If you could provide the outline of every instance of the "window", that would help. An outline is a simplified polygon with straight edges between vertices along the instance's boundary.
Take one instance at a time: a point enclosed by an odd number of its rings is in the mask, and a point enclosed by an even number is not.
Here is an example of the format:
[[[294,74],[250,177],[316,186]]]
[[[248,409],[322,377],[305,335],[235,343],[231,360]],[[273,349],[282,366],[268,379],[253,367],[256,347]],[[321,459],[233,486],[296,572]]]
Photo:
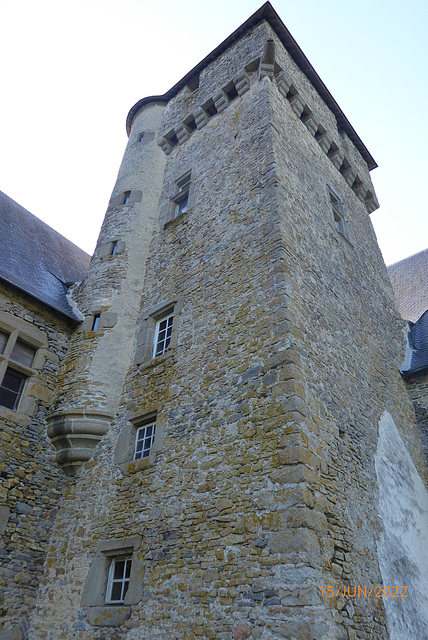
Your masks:
[[[153,422],[137,428],[135,441],[134,460],[146,457],[150,455],[155,436],[156,422]]]
[[[155,335],[154,340],[153,353],[152,357],[154,358],[165,353],[167,350],[170,343],[171,339],[173,320],[173,314],[172,312],[157,321],[155,329]]]
[[[144,132],[141,132],[138,136],[138,142],[142,142],[144,138]]]
[[[4,375],[0,388],[0,405],[12,410],[12,411],[16,411],[23,389],[27,376],[24,375],[8,367]]]
[[[126,191],[124,194],[123,200],[123,204],[128,204],[130,201],[131,191]]]
[[[2,357],[0,369],[0,405],[13,411],[17,410],[27,378],[34,373],[31,368],[37,351],[38,350],[17,336],[17,331],[11,334],[4,331],[0,331],[0,353]]]
[[[177,188],[177,192],[172,201],[175,203],[174,217],[176,217],[183,213],[187,211],[189,203],[189,193],[191,181],[191,174],[189,171],[187,174],[178,180],[176,184]]]
[[[12,351],[11,358],[12,359],[28,367],[32,366],[36,350],[35,348],[27,344],[18,338]]]
[[[111,244],[110,254],[111,256],[116,255],[118,247],[118,241],[113,241]]]
[[[100,321],[100,314],[98,313],[96,314],[94,314],[92,324],[92,331],[97,331],[98,327],[99,329]]]
[[[336,228],[339,233],[351,244],[353,244],[350,231],[346,221],[344,217],[343,208],[343,204],[339,196],[329,188],[329,192],[330,202],[332,209]]]
[[[119,604],[123,603],[129,587],[132,561],[132,556],[124,557],[113,558],[110,565],[107,586],[106,596],[105,600],[106,604]]]

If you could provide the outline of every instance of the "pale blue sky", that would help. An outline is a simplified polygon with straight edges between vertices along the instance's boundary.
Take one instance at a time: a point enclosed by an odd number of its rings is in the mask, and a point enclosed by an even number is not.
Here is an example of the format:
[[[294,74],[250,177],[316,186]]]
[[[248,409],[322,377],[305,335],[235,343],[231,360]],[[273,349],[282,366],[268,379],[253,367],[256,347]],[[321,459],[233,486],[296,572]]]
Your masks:
[[[125,116],[136,101],[147,95],[165,92],[263,4],[259,0],[202,2],[194,0],[165,0],[161,5],[150,0],[74,0],[72,4],[54,0],[1,0],[0,5],[3,96],[0,107],[0,189],[88,252],[92,253],[126,143]],[[360,0],[357,4],[334,0],[277,0],[272,4],[378,163],[371,175],[382,207],[371,215],[387,265],[428,247],[428,221],[425,188],[426,153],[428,137],[424,114],[427,97],[427,41],[428,3],[424,0]]]

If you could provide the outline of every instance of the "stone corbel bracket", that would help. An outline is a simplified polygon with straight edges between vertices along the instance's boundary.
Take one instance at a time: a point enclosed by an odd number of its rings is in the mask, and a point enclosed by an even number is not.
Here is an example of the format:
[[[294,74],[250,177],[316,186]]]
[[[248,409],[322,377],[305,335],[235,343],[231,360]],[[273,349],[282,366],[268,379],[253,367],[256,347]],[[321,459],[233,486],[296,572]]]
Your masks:
[[[90,460],[96,446],[107,431],[113,416],[109,414],[93,411],[74,409],[56,411],[47,416],[48,428],[48,435],[56,450],[56,461],[67,477],[76,475],[82,465]]]

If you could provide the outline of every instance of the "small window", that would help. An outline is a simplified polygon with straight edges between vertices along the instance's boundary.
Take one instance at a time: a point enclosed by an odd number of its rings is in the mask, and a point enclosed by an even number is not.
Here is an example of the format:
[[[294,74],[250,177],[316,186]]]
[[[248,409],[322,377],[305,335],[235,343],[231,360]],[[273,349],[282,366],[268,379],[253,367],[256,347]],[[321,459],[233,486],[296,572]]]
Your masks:
[[[131,192],[132,191],[127,191],[124,193],[123,204],[128,204],[130,202]]]
[[[335,225],[337,230],[349,243],[353,244],[352,241],[350,231],[346,221],[344,217],[343,208],[343,204],[341,200],[337,194],[335,194],[329,187],[329,191],[330,203],[332,208]]]
[[[113,558],[110,565],[108,579],[106,596],[105,600],[106,604],[119,604],[123,603],[129,587],[132,560],[131,556],[127,557],[123,557]]]
[[[17,409],[22,393],[25,382],[27,378],[26,376],[8,367],[3,378],[0,388],[0,405],[14,411]]]
[[[156,421],[138,428],[136,434],[135,443],[134,460],[135,460],[149,456],[154,442],[156,426]]]
[[[144,138],[144,132],[143,132],[139,134],[138,137],[138,142],[142,142]]]
[[[163,354],[167,351],[171,338],[172,331],[173,317],[173,313],[171,313],[166,316],[158,320],[156,324],[155,331],[153,354],[153,358]]]
[[[118,241],[114,241],[111,243],[111,247],[110,254],[111,256],[116,255],[118,246]]]
[[[36,349],[19,339],[17,340],[11,354],[11,359],[27,367],[31,367],[33,362],[36,351]]]
[[[191,174],[190,172],[178,180],[176,184],[177,192],[173,199],[175,206],[174,217],[176,217],[183,213],[187,210],[189,202],[189,192],[191,181]]]
[[[92,324],[92,331],[97,331],[99,327],[100,323],[100,314],[98,313],[99,314],[94,314]]]

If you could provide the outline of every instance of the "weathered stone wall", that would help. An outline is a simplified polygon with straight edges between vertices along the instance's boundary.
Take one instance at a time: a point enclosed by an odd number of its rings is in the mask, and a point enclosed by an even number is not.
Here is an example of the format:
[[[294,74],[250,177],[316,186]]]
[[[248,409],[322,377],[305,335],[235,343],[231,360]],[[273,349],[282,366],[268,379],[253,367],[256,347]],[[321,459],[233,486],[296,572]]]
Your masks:
[[[58,316],[10,288],[2,286],[0,290],[0,321],[11,330],[18,329],[22,338],[38,339],[42,345],[37,351],[34,367],[36,374],[28,379],[17,411],[12,411],[0,406],[0,518],[1,522],[0,549],[0,588],[2,595],[0,619],[0,638],[20,640],[26,633],[42,575],[46,552],[64,482],[63,475],[55,462],[54,450],[47,436],[45,417],[53,396],[59,364],[63,358],[71,332],[75,328],[75,323],[68,324]]]
[[[119,410],[92,458],[69,483],[55,527],[31,633],[34,640],[171,637],[264,640],[279,638],[354,640],[389,639],[381,599],[321,598],[321,586],[382,585],[376,543],[380,527],[375,459],[379,421],[385,410],[390,411],[419,472],[424,469],[410,402],[397,368],[402,359],[402,328],[368,215],[366,202],[334,154],[329,154],[279,89],[273,72],[260,80],[257,70],[248,71],[246,89],[200,127],[178,132],[173,145],[161,140],[166,153],[162,188],[148,256],[134,342],[135,362],[130,361]],[[176,127],[207,97],[214,96],[237,72],[263,54],[271,29],[264,22],[201,73],[199,93],[185,88],[167,105],[159,130],[160,138]],[[102,550],[132,536],[141,596],[122,607],[103,606],[102,574],[92,599],[90,594]],[[276,42],[277,60],[341,145],[369,190],[368,168],[308,83]],[[148,322],[160,308],[174,307],[172,348],[156,359],[139,358]],[[157,413],[157,450],[146,459],[132,462],[133,450],[125,447],[134,420]],[[177,180],[191,170],[192,200],[188,210],[172,220],[164,216],[176,194]],[[350,243],[336,228],[327,185],[339,193],[354,240]],[[144,176],[115,189],[113,199],[123,190],[145,191]],[[134,122],[129,145],[133,145],[142,126]],[[140,220],[133,219],[130,230],[140,234]],[[107,242],[111,239],[107,218],[102,233]]]

